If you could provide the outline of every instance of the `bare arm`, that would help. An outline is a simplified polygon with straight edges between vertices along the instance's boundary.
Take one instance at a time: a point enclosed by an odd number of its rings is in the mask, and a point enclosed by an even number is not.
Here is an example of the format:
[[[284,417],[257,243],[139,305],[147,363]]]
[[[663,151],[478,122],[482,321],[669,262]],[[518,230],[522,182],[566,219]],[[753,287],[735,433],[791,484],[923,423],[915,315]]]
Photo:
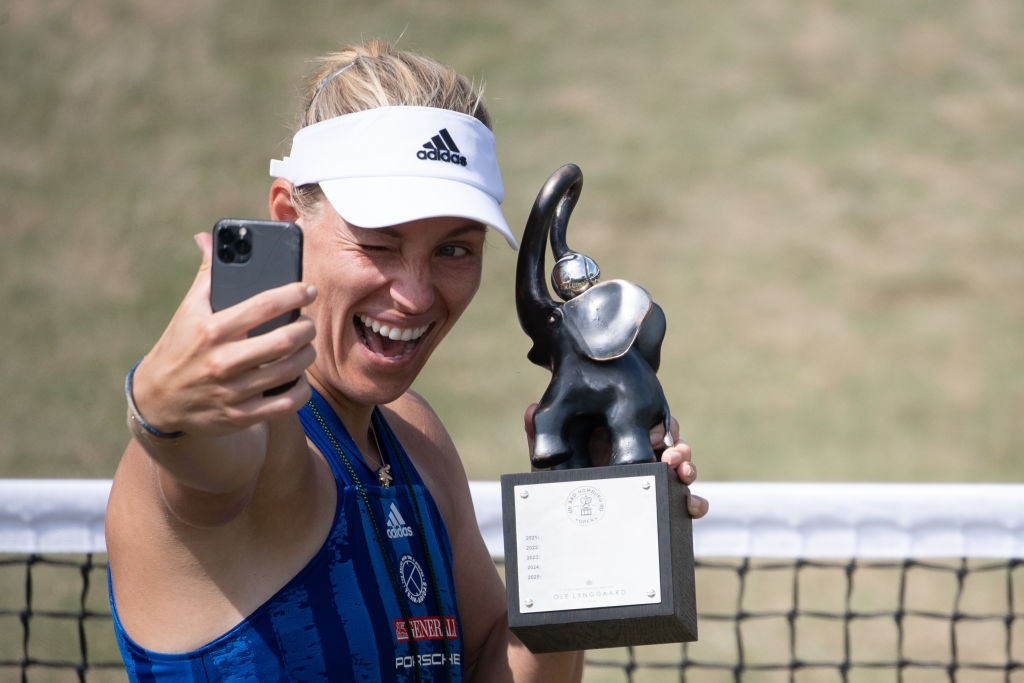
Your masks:
[[[164,332],[135,371],[131,388],[139,416],[159,432],[184,432],[180,438],[157,437],[129,418],[132,436],[116,472],[107,509],[106,524],[110,569],[121,619],[133,637],[146,646],[165,651],[186,651],[224,632],[271,593],[281,576],[291,576],[305,562],[325,534],[333,492],[329,474],[310,451],[295,412],[310,393],[304,378],[288,393],[266,399],[262,392],[298,377],[312,360],[313,323],[305,318],[260,337],[247,339],[247,331],[262,321],[311,302],[316,292],[298,283],[273,290],[214,314],[209,305],[211,236],[202,234],[196,239],[203,257],[197,277]],[[285,522],[272,511],[283,508],[291,510]],[[249,568],[260,567],[263,574],[255,577]]]
[[[299,283],[267,292],[237,306],[214,314],[209,304],[212,245],[208,233],[196,237],[203,258],[197,277],[159,340],[136,369],[131,389],[140,416],[161,432],[184,432],[185,436],[169,439],[154,436],[130,419],[134,444],[126,451],[125,458],[139,457],[144,451],[160,469],[159,482],[166,502],[180,518],[198,514],[209,519],[192,519],[199,526],[220,521],[242,508],[255,488],[272,437],[268,425],[295,412],[308,397],[309,387],[303,380],[285,394],[264,398],[263,391],[298,378],[314,357],[310,343],[314,334],[312,322],[306,318],[251,340],[246,332],[262,321],[286,311],[310,304],[316,291]]]

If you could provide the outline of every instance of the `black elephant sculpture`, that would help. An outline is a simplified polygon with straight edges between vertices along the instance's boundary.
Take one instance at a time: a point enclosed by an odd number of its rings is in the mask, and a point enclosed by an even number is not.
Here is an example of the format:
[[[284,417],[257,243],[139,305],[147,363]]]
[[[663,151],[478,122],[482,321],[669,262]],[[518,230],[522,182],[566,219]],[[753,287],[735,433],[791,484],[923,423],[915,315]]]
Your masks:
[[[566,469],[594,466],[588,445],[595,429],[606,428],[611,445],[610,463],[614,465],[657,461],[649,436],[650,428],[663,423],[668,434],[670,411],[657,375],[666,325],[664,312],[641,286],[621,280],[598,282],[600,273],[596,263],[587,256],[569,249],[565,240],[568,221],[582,191],[582,171],[570,163],[557,170],[541,188],[527,220],[517,262],[516,283],[517,312],[521,326],[534,343],[528,355],[530,361],[551,371],[552,377],[533,417],[536,436],[532,460],[535,467]],[[563,302],[554,301],[546,285],[545,260],[548,236],[555,261],[550,282]]]

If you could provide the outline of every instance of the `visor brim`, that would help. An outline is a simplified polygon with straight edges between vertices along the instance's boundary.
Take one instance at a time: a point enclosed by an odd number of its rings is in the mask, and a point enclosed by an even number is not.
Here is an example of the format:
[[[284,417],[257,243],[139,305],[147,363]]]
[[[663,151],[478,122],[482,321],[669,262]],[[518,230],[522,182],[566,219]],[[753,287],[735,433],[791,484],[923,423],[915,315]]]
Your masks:
[[[500,206],[488,193],[464,183],[441,178],[415,177],[370,177],[366,178],[348,178],[320,181],[320,187],[332,206],[345,221],[355,226],[365,228],[383,228],[422,219],[440,217],[458,217],[476,221],[499,232],[513,249],[518,249],[518,244],[501,211]]]

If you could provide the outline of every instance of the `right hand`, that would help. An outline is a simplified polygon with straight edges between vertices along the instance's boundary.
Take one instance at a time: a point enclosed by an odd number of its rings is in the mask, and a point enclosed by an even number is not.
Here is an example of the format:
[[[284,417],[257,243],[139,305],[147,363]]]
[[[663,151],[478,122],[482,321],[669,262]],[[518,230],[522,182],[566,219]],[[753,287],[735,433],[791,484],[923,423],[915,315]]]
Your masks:
[[[303,372],[316,359],[312,343],[316,333],[312,320],[306,315],[267,334],[251,338],[247,336],[250,329],[277,316],[313,303],[317,289],[306,283],[293,283],[264,292],[239,304],[215,313],[210,304],[212,249],[212,236],[203,232],[194,238],[202,253],[202,263],[192,285],[163,334],[135,371],[133,395],[140,414],[155,428],[169,432],[181,430],[192,436],[218,436],[238,431],[264,421],[297,411],[309,399],[310,389]],[[265,397],[263,392],[298,379],[297,384],[281,394]]]

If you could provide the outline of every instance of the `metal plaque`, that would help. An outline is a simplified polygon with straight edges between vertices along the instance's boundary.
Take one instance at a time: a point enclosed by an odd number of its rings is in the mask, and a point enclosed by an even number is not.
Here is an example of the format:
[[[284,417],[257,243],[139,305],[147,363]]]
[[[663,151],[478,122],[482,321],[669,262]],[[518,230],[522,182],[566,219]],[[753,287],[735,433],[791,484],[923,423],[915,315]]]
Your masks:
[[[657,603],[661,600],[661,585],[655,476],[639,476],[580,481],[554,482],[514,486],[520,610],[523,614],[556,611]]]

